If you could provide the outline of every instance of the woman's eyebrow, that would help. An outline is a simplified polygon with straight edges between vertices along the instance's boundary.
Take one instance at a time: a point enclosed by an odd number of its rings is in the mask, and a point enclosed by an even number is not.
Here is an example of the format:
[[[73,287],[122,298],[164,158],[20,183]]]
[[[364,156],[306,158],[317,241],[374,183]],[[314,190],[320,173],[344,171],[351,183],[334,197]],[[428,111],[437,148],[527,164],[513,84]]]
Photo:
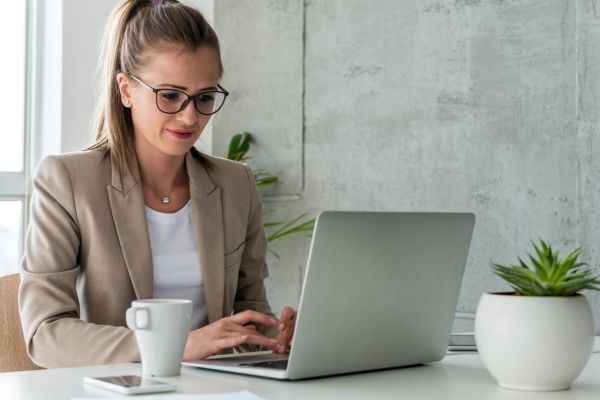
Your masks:
[[[184,86],[177,85],[168,83],[164,83],[159,85],[161,87],[165,87],[165,86],[173,88],[184,91],[188,91],[188,88]],[[197,92],[200,92],[208,90],[213,90],[219,89],[215,86],[208,86],[210,87],[205,87],[198,90]]]

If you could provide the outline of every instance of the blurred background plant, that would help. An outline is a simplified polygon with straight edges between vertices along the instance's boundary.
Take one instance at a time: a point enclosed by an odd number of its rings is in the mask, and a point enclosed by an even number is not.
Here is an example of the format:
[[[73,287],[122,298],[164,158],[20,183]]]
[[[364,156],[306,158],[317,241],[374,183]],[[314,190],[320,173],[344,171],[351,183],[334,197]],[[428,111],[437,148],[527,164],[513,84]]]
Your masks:
[[[309,217],[309,213],[305,213],[289,221],[267,221],[263,217],[263,225],[267,234],[267,241],[269,245],[268,251],[278,258],[280,256],[269,247],[274,242],[290,235],[303,235],[309,237],[312,235],[315,219]],[[252,134],[248,132],[244,132],[235,135],[231,138],[228,151],[227,158],[231,160],[244,163],[251,158],[247,155],[253,142]],[[251,168],[258,188],[263,189],[270,186],[275,185],[280,182],[278,176],[271,173],[265,168],[253,169]],[[263,216],[273,211],[274,210],[263,210]]]

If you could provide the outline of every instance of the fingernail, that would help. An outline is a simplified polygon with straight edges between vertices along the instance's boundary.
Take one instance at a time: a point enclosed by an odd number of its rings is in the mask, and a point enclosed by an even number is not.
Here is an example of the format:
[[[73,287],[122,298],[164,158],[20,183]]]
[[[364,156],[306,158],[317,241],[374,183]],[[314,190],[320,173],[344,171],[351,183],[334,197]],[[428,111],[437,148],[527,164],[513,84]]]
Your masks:
[[[270,320],[272,324],[276,324],[277,322],[275,319],[271,318]]]
[[[279,326],[279,330],[284,330],[285,328],[285,324],[283,323],[282,322]]]
[[[277,343],[277,340],[275,339],[268,339],[273,343]]]

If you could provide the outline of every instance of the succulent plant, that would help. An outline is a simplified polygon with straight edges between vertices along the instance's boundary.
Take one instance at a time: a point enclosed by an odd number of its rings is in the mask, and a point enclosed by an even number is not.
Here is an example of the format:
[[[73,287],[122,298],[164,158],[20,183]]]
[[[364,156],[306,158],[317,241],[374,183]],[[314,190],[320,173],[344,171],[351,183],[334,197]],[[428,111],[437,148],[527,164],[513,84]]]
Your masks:
[[[585,289],[600,290],[600,280],[586,264],[578,261],[578,259],[583,247],[577,247],[563,258],[559,258],[559,252],[554,250],[541,239],[539,246],[532,242],[536,255],[527,254],[532,266],[528,266],[522,259],[518,257],[519,265],[505,266],[493,263],[492,268],[494,272],[507,282],[515,291],[517,295],[538,296],[573,296]]]

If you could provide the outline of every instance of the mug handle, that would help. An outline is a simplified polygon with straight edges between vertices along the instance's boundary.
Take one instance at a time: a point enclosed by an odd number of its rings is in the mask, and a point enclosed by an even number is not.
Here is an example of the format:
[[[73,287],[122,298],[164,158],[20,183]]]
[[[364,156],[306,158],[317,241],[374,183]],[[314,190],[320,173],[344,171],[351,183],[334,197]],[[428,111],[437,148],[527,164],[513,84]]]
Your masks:
[[[126,312],[126,322],[128,327],[133,330],[146,330],[150,329],[150,314],[146,308],[134,307],[130,307]]]

